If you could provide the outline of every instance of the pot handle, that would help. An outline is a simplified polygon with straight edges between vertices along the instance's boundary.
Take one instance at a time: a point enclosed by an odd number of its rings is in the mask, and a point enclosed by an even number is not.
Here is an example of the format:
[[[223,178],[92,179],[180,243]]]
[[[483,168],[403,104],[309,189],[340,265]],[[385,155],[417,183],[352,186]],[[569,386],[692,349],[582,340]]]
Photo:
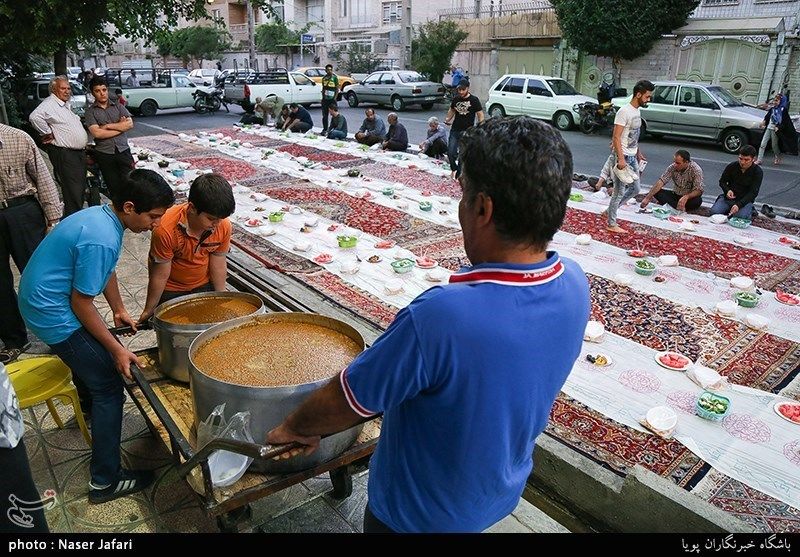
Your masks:
[[[135,334],[131,326],[126,325],[124,326],[108,328],[110,333],[115,336],[125,336]],[[137,328],[137,331],[149,330],[153,328],[152,318],[149,319],[139,324]]]

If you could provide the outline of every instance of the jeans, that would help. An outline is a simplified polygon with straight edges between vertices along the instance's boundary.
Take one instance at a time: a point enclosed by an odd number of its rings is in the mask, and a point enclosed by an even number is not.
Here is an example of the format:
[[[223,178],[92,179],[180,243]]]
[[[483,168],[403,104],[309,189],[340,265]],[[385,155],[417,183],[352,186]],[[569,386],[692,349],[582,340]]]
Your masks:
[[[347,133],[343,131],[334,129],[335,130],[330,130],[326,136],[330,139],[346,139],[347,137]]]
[[[721,194],[715,201],[710,211],[710,214],[723,214],[727,216],[731,208],[737,201],[728,199],[725,194]],[[738,212],[729,216],[750,220],[752,219],[753,207],[753,203],[748,203],[741,207],[740,207]]]
[[[674,191],[661,189],[654,196],[657,201],[662,204],[667,204],[676,209],[679,201],[682,196],[675,193]],[[698,209],[702,203],[702,196],[698,196],[688,200],[685,207],[686,211],[692,211]]]
[[[299,120],[295,120],[289,127],[288,129],[293,132],[304,133],[312,129],[312,125],[305,122]]]
[[[458,163],[458,145],[461,135],[467,130],[451,130],[448,143],[448,155],[451,171],[456,172],[456,176],[460,175],[460,167]]]
[[[613,192],[611,198],[608,209],[608,226],[612,227],[617,225],[617,212],[618,208],[639,193],[640,187],[639,171],[638,162],[635,156],[625,156],[625,161],[635,173],[637,177],[634,181],[629,184],[623,184],[617,177],[612,167],[611,177],[614,184]],[[616,156],[614,164],[616,167],[617,161]]]
[[[321,101],[322,119],[322,125],[323,131],[327,131],[329,123],[329,107],[337,104],[335,98],[333,99],[324,99]]]
[[[779,143],[779,138],[776,129],[770,129],[768,126],[764,133],[759,149],[757,160],[763,160],[767,146],[770,141],[772,142],[772,149],[776,158],[780,158],[781,154]]]
[[[124,396],[122,377],[116,368],[111,355],[86,329],[80,328],[65,341],[51,345],[53,351],[72,371],[74,383],[81,394],[82,404],[87,393],[91,399],[92,449],[90,468],[91,481],[96,485],[103,486],[117,482],[121,468],[120,446]]]

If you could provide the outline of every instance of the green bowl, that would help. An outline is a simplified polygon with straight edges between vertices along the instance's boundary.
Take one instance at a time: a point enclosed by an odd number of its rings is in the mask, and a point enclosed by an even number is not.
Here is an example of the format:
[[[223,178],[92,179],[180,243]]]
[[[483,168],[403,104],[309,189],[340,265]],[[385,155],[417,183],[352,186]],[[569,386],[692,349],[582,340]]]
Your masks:
[[[169,162],[164,160],[161,160],[157,163],[160,168],[164,168],[168,167],[170,163]]]
[[[410,272],[414,268],[415,264],[413,260],[409,259],[399,259],[392,262],[391,265],[395,272],[402,274]]]
[[[736,302],[739,305],[746,308],[752,308],[756,306],[759,302],[759,298],[757,295],[747,292],[740,292],[735,295]]]
[[[393,187],[384,187],[382,191],[383,195],[389,196],[393,195],[395,191]]]
[[[273,212],[268,215],[268,218],[270,222],[280,222],[282,221],[284,217],[284,213],[279,211],[277,212]]]
[[[428,201],[420,201],[419,204],[419,208],[424,211],[431,211],[432,209],[432,203]]]
[[[660,219],[665,219],[669,218],[670,215],[671,217],[672,211],[668,209],[658,207],[653,209],[653,215]]]
[[[737,217],[732,217],[728,219],[728,224],[734,227],[739,229],[743,229],[748,228],[751,224],[751,220],[749,220]]]
[[[656,271],[656,267],[651,263],[645,260],[638,260],[634,265],[634,271],[638,274],[644,276],[649,276],[653,275]],[[643,267],[638,264],[641,262],[649,263],[652,267]]]
[[[570,194],[569,199],[571,201],[580,202],[584,200],[583,194],[575,193],[574,194]]]
[[[358,238],[354,236],[347,236],[341,235],[343,236],[337,236],[337,241],[340,248],[352,248],[356,246]]]
[[[704,391],[697,400],[696,407],[696,411],[697,415],[705,419],[716,421],[720,421],[730,413],[731,406],[731,402],[728,398],[709,391]]]

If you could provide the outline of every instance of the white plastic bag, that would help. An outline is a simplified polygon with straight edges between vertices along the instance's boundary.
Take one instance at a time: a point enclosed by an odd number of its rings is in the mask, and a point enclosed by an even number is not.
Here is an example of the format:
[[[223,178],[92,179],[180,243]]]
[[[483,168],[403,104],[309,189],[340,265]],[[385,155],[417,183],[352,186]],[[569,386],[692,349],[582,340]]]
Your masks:
[[[215,408],[207,418],[198,425],[197,435],[198,447],[202,447],[212,440],[218,438],[226,438],[254,443],[249,427],[250,411],[235,413],[228,422],[224,414],[225,404],[221,404]],[[250,457],[229,451],[217,450],[210,454],[208,460],[212,482],[215,487],[223,487],[231,485],[240,479],[254,459]]]

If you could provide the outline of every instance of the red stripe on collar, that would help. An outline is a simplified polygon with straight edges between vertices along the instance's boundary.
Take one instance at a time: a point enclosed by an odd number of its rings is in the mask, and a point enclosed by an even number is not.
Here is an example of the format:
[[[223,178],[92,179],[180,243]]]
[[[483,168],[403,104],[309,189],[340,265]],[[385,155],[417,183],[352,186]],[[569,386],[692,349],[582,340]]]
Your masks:
[[[451,275],[449,283],[483,283],[487,282],[515,286],[531,286],[544,284],[557,278],[563,273],[564,267],[559,258],[551,266],[533,271],[525,270],[514,270],[498,268],[482,268]]]

